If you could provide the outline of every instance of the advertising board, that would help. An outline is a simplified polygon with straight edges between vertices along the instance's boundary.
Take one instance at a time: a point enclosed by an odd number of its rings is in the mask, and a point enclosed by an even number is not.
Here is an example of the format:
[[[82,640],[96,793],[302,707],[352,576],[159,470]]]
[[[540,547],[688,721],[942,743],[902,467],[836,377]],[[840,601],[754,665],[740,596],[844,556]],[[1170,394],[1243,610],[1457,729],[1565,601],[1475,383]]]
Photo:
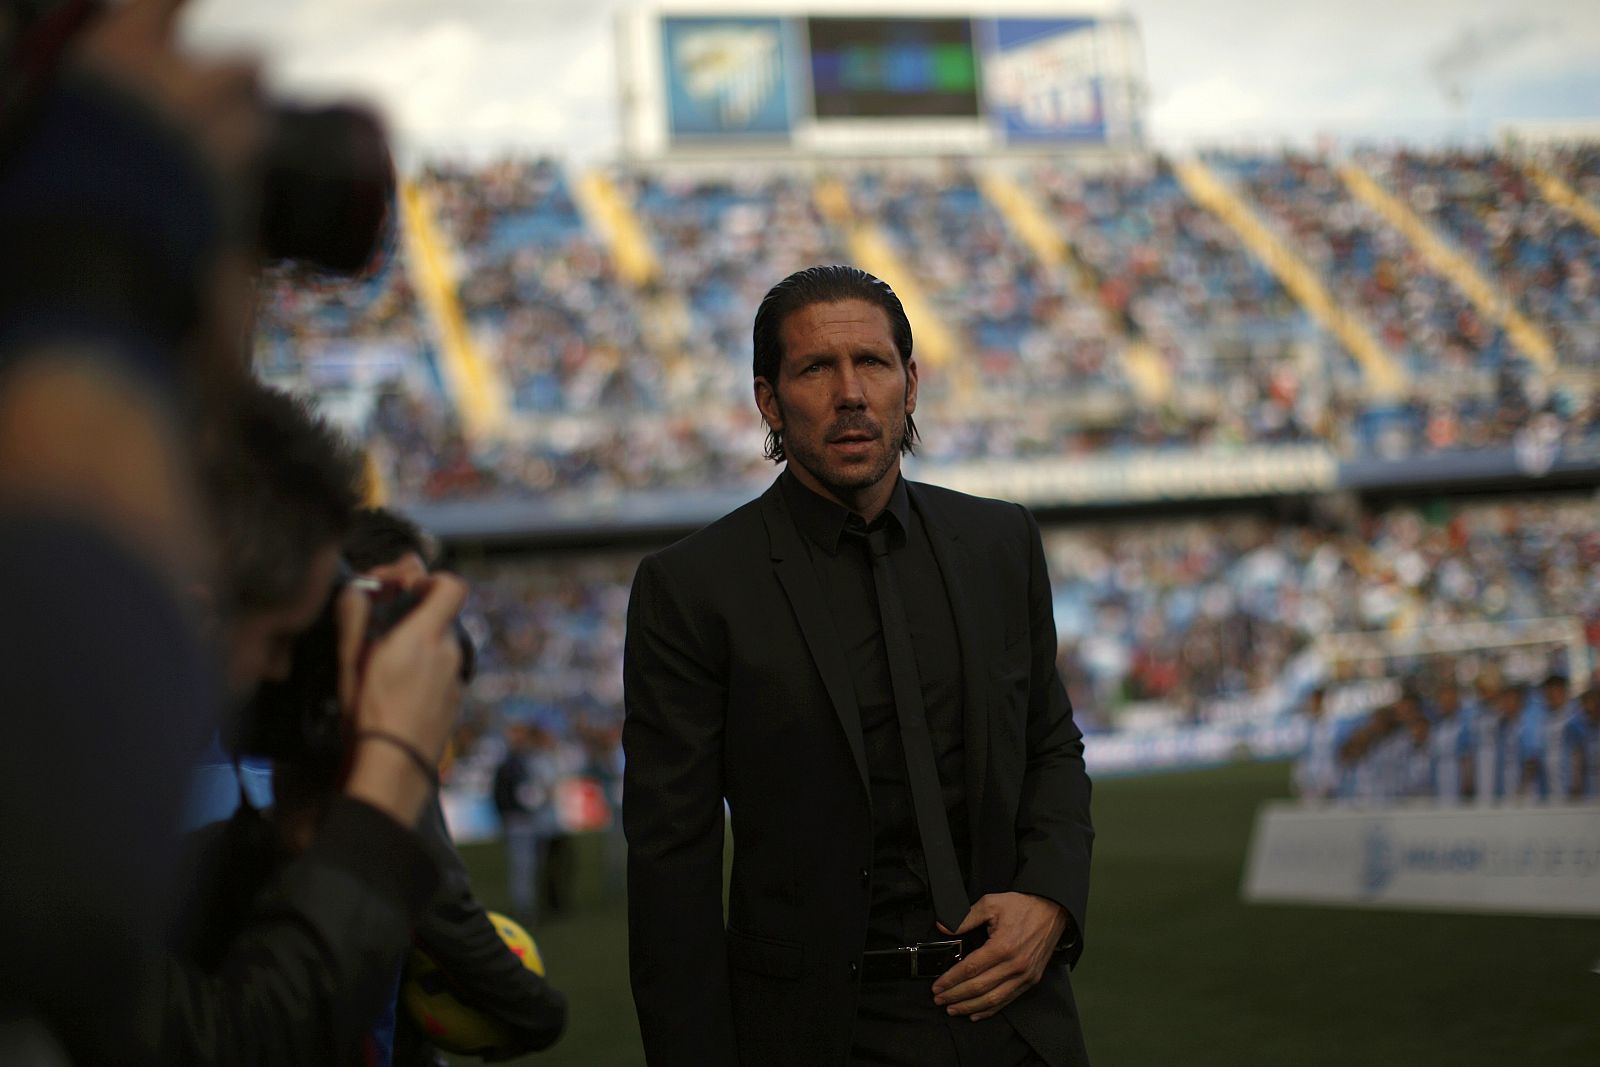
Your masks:
[[[995,18],[980,23],[985,43],[983,54],[984,95],[988,116],[1000,127],[1007,142],[1104,141],[1107,135],[1106,106],[1097,36],[1100,23],[1093,19]]]
[[[1250,901],[1383,908],[1564,915],[1600,915],[1600,806],[1531,806],[1496,808],[1320,808],[1278,803],[1265,806],[1257,817],[1246,866],[1243,894]]]
[[[669,126],[672,139],[786,138],[791,128],[791,97],[788,72],[789,52],[786,21],[778,18],[744,17],[667,17],[662,20],[661,35]]]

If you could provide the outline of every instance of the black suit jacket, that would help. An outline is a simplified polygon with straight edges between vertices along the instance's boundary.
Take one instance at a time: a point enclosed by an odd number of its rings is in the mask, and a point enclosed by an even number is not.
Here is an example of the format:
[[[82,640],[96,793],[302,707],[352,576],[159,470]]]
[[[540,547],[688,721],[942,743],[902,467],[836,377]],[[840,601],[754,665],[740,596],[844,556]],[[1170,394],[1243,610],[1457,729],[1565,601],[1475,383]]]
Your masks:
[[[641,563],[630,600],[624,669],[626,690],[624,823],[629,843],[630,975],[650,1065],[778,1067],[843,1063],[847,1059],[868,910],[872,831],[861,728],[846,661],[803,544],[776,483],[762,497]],[[1005,890],[1039,894],[1063,904],[1083,931],[1092,838],[1082,740],[1055,666],[1056,644],[1051,595],[1037,525],[1023,507],[908,482],[912,502],[924,518],[952,607],[962,654],[971,898]],[[1008,1007],[1004,1014],[1053,1067],[1086,1062],[1066,966],[1052,966],[1043,981]],[[734,846],[726,921],[723,907],[724,798],[731,816]]]

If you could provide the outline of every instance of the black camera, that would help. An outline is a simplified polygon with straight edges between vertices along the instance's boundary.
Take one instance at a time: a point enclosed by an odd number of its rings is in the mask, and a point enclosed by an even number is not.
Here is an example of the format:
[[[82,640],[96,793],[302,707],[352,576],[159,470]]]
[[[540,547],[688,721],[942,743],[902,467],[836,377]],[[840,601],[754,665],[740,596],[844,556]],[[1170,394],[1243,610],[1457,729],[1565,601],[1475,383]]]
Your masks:
[[[377,261],[391,231],[397,178],[383,125],[371,109],[348,103],[313,107],[276,102],[270,107],[270,125],[260,170],[258,248],[266,260],[292,260],[345,276],[363,273]],[[0,0],[0,128],[11,133],[0,142],[14,139],[49,86],[72,39],[104,10],[103,0]]]
[[[349,103],[316,108],[277,104],[272,110],[272,127],[265,155],[258,241],[262,254],[269,259],[303,262],[342,275],[360,274],[376,260],[388,241],[396,184],[394,167],[382,125],[371,111]]]
[[[343,568],[325,605],[313,624],[295,639],[290,675],[282,681],[262,683],[236,722],[236,733],[229,746],[234,753],[279,761],[330,780],[341,770],[348,746],[348,725],[339,701],[339,639],[336,610],[339,595],[347,585],[355,585],[367,592],[370,606],[364,641],[370,648],[414,609],[423,597],[418,591],[353,575]],[[463,685],[472,680],[475,662],[474,645],[458,617],[451,623],[461,651],[460,677]]]

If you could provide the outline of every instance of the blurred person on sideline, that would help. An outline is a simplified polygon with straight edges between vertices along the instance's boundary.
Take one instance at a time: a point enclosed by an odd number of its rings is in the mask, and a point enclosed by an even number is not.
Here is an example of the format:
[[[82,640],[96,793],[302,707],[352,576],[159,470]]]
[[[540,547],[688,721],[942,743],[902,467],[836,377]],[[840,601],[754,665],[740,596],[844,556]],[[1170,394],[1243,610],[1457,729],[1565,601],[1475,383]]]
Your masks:
[[[623,830],[622,810],[623,758],[621,743],[622,731],[620,722],[607,721],[601,724],[591,724],[585,731],[587,761],[585,772],[595,780],[602,792],[610,815],[605,832],[604,861],[604,885],[607,895],[618,895],[624,890],[626,873],[626,840]]]
[[[451,839],[437,795],[426,806],[418,831],[441,871],[440,885],[412,930],[412,941],[436,963],[459,1001],[510,1027],[515,1040],[489,1054],[491,1059],[505,1059],[548,1048],[562,1036],[567,1018],[566,998],[539,975],[528,969],[499,936],[474,891],[467,871]],[[366,508],[358,511],[343,543],[343,555],[352,569],[365,576],[409,588],[423,582],[431,571],[435,550],[430,537],[410,519],[385,508]],[[393,1061],[396,1067],[428,1067],[441,1062],[427,1035],[403,1011],[398,1014]]]
[[[625,646],[624,817],[629,848],[630,975],[648,1063],[654,1067],[809,1066],[820,1063],[1065,1067],[1089,1061],[1067,970],[1081,952],[1092,837],[1081,734],[1059,675],[1051,593],[1039,531],[1026,509],[903,480],[900,457],[914,446],[918,374],[906,312],[889,286],[852,266],[800,270],[769,290],[754,319],[754,393],[769,432],[767,456],[788,465],[760,498],[639,564],[631,596]],[[725,803],[733,833],[732,879],[723,920]]]
[[[1564,730],[1578,705],[1572,698],[1568,676],[1559,672],[1551,672],[1540,684],[1536,697],[1531,699],[1527,715],[1534,720],[1530,728],[1539,734],[1541,765],[1539,780],[1539,795],[1541,800],[1554,800],[1563,798],[1568,777],[1563,766],[1565,759]]]
[[[1438,680],[1429,709],[1431,723],[1430,740],[1435,772],[1435,796],[1441,805],[1458,805],[1468,794],[1474,746],[1473,725],[1469,712],[1464,708],[1460,686],[1451,672]]]
[[[1495,708],[1498,695],[1507,686],[1498,664],[1492,662],[1482,665],[1473,680],[1470,697],[1465,700],[1463,709],[1471,726],[1472,752],[1464,767],[1463,797],[1472,799],[1479,806],[1493,803],[1492,789],[1493,777],[1484,780],[1483,773],[1488,764],[1483,755],[1487,732],[1496,722]]]
[[[1434,789],[1434,774],[1432,753],[1428,741],[1429,726],[1420,695],[1411,680],[1402,685],[1402,694],[1395,704],[1396,728],[1382,746],[1382,758],[1386,778],[1383,796],[1384,800],[1408,800],[1432,796]]]
[[[1381,804],[1396,795],[1395,748],[1393,742],[1400,737],[1400,718],[1396,705],[1388,704],[1374,709],[1367,718],[1349,732],[1340,747],[1340,760],[1345,772],[1342,792],[1349,801],[1362,806]]]
[[[1523,714],[1528,700],[1526,686],[1507,681],[1493,696],[1477,738],[1476,771],[1480,803],[1503,803],[1536,799],[1543,776],[1542,737],[1538,725]]]
[[[1564,775],[1558,780],[1565,783],[1565,798],[1574,801],[1600,801],[1600,689],[1592,685],[1579,696],[1562,730],[1562,750],[1564,754]]]
[[[556,770],[549,755],[552,741],[548,732],[534,722],[516,722],[507,727],[507,752],[495,771],[492,798],[501,820],[507,861],[507,892],[517,919],[530,927],[537,922],[549,841],[555,831],[555,802]]]
[[[1423,800],[1434,801],[1438,792],[1436,760],[1430,741],[1430,724],[1428,718],[1419,711],[1403,718],[1401,739],[1403,744],[1398,754],[1398,797],[1408,801]]]
[[[1307,722],[1305,747],[1294,765],[1293,780],[1296,794],[1306,803],[1325,803],[1335,798],[1339,781],[1337,724],[1327,715],[1325,688],[1318,686],[1308,694],[1305,711]]]

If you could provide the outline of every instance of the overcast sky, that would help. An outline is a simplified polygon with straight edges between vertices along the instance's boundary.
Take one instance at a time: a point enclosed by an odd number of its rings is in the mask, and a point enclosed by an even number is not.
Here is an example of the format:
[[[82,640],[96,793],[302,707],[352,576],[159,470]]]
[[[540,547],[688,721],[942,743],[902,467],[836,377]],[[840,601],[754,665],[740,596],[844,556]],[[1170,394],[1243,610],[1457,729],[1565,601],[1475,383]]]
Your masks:
[[[1488,139],[1506,120],[1600,120],[1600,1],[1570,0],[1129,0],[1145,42],[1151,139],[1168,148],[1216,142],[1305,143],[1321,135],[1431,142]],[[619,149],[613,22],[622,0],[197,0],[188,11],[193,37],[207,44],[247,45],[265,55],[275,84],[304,93],[362,93],[380,101],[409,154],[469,149],[479,153],[514,148],[548,150],[583,159],[612,155]],[[879,0],[873,10],[914,10],[916,4]],[[1000,11],[1004,5],[974,0],[971,9]]]

